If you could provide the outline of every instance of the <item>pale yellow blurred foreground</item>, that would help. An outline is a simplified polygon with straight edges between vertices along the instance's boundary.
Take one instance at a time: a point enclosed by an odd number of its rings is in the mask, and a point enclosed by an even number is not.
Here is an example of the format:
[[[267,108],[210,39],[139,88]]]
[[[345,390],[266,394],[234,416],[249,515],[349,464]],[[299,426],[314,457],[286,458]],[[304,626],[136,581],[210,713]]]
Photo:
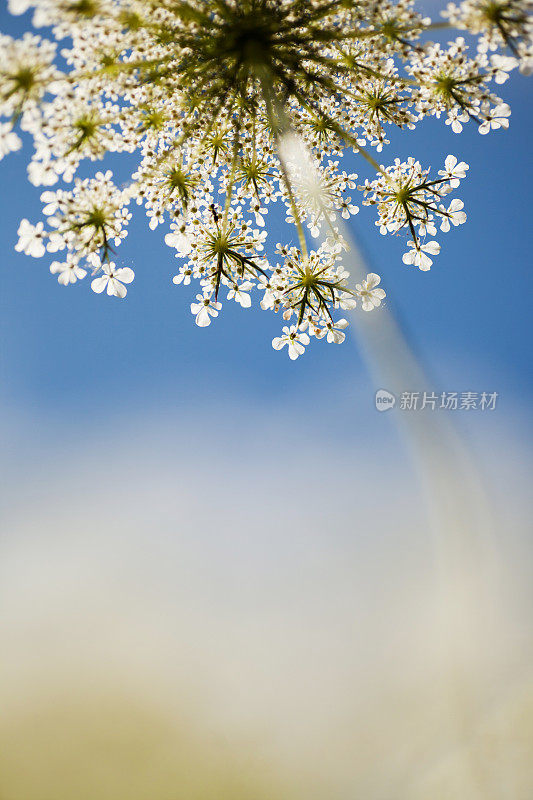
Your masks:
[[[508,451],[498,466],[499,486],[493,486],[495,537],[474,565],[440,570],[414,477],[390,450],[365,454],[364,465],[349,452],[319,442],[290,444],[304,469],[295,469],[292,458],[277,459],[284,445],[274,426],[240,451],[219,442],[126,435],[111,443],[59,452],[10,487],[2,552],[0,800],[360,800],[530,800],[533,795],[533,711],[531,545],[527,540],[526,490],[516,479],[527,466],[520,453]],[[313,468],[317,454],[332,467],[325,476]],[[271,451],[262,446],[270,436],[276,441]]]

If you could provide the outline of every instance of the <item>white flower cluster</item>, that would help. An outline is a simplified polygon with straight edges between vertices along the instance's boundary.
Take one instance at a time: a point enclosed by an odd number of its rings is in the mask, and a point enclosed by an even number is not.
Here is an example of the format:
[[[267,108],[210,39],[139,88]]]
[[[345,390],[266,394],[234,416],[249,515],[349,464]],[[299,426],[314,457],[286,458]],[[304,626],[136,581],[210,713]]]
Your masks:
[[[481,54],[507,47],[516,58],[522,72],[529,75],[533,68],[533,24],[531,13],[533,6],[532,0],[465,0],[459,5],[450,2],[441,14],[456,27],[479,35],[477,51]]]
[[[41,199],[45,204],[43,210],[50,229],[45,231],[42,221],[33,226],[26,218],[22,220],[18,230],[19,240],[15,249],[35,257],[41,257],[47,251],[53,253],[66,250],[66,262],[52,262],[51,272],[57,274],[59,283],[67,285],[86,276],[86,271],[79,263],[91,264],[94,273],[103,270],[108,277],[114,270],[110,257],[114,247],[119,245],[126,235],[126,226],[131,216],[124,201],[124,193],[112,183],[112,174],[109,170],[104,173],[98,172],[93,179],[75,179],[73,191],[60,190],[54,191],[48,190],[41,194]],[[108,285],[108,294],[124,297],[127,292],[113,283]],[[92,282],[92,289],[100,293],[105,286],[99,279]],[[131,278],[127,282],[133,281],[133,271],[128,268]],[[114,287],[115,291],[110,291],[110,286]]]
[[[463,209],[463,202],[457,198],[453,199],[447,207],[440,202],[459,185],[460,180],[465,177],[469,166],[464,162],[458,163],[456,156],[448,155],[445,161],[444,170],[439,171],[439,178],[430,180],[429,169],[423,170],[419,162],[412,158],[403,163],[396,159],[394,165],[385,169],[377,179],[371,182],[367,180],[362,188],[366,196],[364,202],[368,205],[376,204],[379,216],[378,225],[382,234],[395,233],[406,227],[411,235],[409,249],[403,256],[403,263],[417,266],[424,271],[429,270],[433,262],[429,255],[437,255],[440,251],[440,244],[434,240],[424,241],[426,236],[435,236],[437,232],[437,221],[442,232],[450,231],[450,225],[457,226],[464,223],[467,217]]]
[[[477,50],[472,58],[462,36],[443,46],[430,41],[431,20],[417,12],[410,0],[82,0],[8,0],[11,12],[19,15],[33,8],[33,26],[48,28],[62,46],[29,32],[18,39],[0,36],[0,157],[22,147],[17,128],[33,137],[34,153],[28,168],[30,182],[48,188],[41,194],[47,224],[21,220],[17,249],[35,257],[64,251],[64,259],[51,262],[50,271],[66,286],[93,274],[92,290],[123,298],[135,274],[129,266],[117,266],[116,249],[125,237],[133,203],[144,206],[152,230],[166,224],[165,242],[181,262],[173,284],[197,285],[191,310],[199,327],[207,327],[221,310],[223,298],[248,309],[256,292],[261,309],[278,312],[287,324],[273,342],[275,350],[287,345],[290,359],[299,356],[312,337],[342,343],[347,320],[337,315],[358,305],[366,312],[379,306],[385,295],[374,272],[354,287],[342,263],[344,242],[340,224],[360,211],[353,194],[362,189],[364,205],[376,205],[381,234],[406,231],[411,241],[402,261],[427,271],[441,246],[432,237],[466,221],[461,200],[447,197],[465,176],[468,166],[451,155],[435,178],[413,158],[386,167],[371,154],[385,150],[388,126],[411,129],[426,116],[442,117],[456,134],[472,119],[483,133],[508,126],[509,108],[489,87],[502,84],[517,65],[526,72],[531,59],[530,0],[468,0],[443,12],[450,24],[477,36]],[[85,180],[75,176],[81,162],[103,160],[108,153],[138,155],[129,183],[120,189],[106,168]],[[275,267],[265,256],[267,211],[276,203],[283,205],[298,244],[278,244]],[[340,158],[348,147],[377,175],[358,187],[356,174],[343,171]],[[300,142],[310,162],[288,156],[283,143],[290,139]],[[66,188],[50,189],[60,180]]]
[[[493,55],[489,63],[485,53],[478,53],[474,59],[468,59],[466,41],[460,36],[445,49],[437,44],[427,47],[423,57],[412,58],[406,69],[419,86],[415,95],[415,107],[420,116],[429,115],[446,116],[446,123],[458,134],[469,120],[473,120],[479,125],[479,133],[486,134],[490,130],[508,126],[509,106],[488,89],[488,85],[492,80],[499,85],[508,79],[510,71],[519,64],[514,57]]]

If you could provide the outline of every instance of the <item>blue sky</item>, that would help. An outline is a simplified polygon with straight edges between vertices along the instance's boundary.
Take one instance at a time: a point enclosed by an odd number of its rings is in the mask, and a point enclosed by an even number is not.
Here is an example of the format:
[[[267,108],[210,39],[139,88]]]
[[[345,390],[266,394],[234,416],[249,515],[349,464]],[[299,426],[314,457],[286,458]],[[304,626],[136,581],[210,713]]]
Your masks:
[[[1,161],[0,236],[2,243],[2,401],[5,409],[23,410],[47,418],[89,424],[102,416],[102,408],[131,410],[154,404],[177,409],[202,405],[223,397],[241,398],[253,408],[301,401],[309,410],[310,398],[319,398],[318,415],[323,420],[325,411],[343,430],[354,409],[365,414],[371,406],[373,388],[353,340],[340,347],[316,341],[296,363],[271,348],[271,339],[278,334],[281,320],[272,314],[228,304],[214,325],[198,330],[189,309],[193,291],[170,283],[178,263],[163,242],[163,229],[150,233],[143,211],[136,213],[118,260],[135,268],[136,278],[125,301],[93,294],[87,281],[65,288],[48,271],[49,258],[35,259],[14,252],[19,218],[40,219],[40,190],[26,181],[26,165],[30,152],[27,142],[23,150]],[[393,133],[383,160],[412,155],[438,170],[449,152],[470,163],[470,171],[459,192],[468,213],[468,224],[441,236],[442,251],[428,274],[402,264],[402,240],[378,235],[373,209],[363,208],[351,226],[375,272],[381,273],[389,304],[404,325],[407,337],[440,388],[448,390],[499,391],[501,398],[500,411],[511,419],[513,404],[522,405],[533,385],[528,367],[531,278],[530,200],[532,180],[530,83],[515,73],[500,93],[512,106],[510,131],[480,136],[472,123],[458,136],[442,123],[429,119],[414,132]],[[15,19],[2,10],[0,18],[2,31],[16,35],[29,26],[29,15]],[[287,235],[279,217],[270,223],[270,245]],[[369,172],[352,157],[347,164],[363,177]],[[127,175],[127,164],[112,163],[117,175]]]

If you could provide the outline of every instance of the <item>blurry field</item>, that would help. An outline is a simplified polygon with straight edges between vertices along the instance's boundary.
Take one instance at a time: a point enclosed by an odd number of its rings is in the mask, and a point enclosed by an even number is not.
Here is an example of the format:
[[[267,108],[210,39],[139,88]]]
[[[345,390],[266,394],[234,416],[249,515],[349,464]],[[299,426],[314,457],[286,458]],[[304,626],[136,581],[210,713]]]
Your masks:
[[[242,447],[228,439],[175,433],[162,420],[161,430],[136,434],[135,423],[119,434],[45,452],[31,468],[10,469],[2,550],[0,800],[388,800],[529,800],[533,795],[533,714],[531,544],[527,538],[526,489],[527,460],[516,448],[497,461],[498,484],[491,487],[494,540],[470,572],[460,565],[443,576],[427,526],[424,499],[408,466],[390,444],[355,459],[350,447],[286,439],[278,428],[243,431]],[[314,469],[317,454],[328,469]],[[278,456],[287,448],[298,460]]]

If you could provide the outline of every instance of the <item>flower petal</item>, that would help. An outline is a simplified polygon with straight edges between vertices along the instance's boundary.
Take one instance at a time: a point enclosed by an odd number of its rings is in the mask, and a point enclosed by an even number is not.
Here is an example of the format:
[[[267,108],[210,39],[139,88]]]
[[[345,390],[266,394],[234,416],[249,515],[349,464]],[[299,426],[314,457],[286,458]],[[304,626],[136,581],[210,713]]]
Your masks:
[[[107,276],[101,276],[94,279],[91,283],[91,288],[94,292],[99,293],[103,292],[107,285],[109,280]]]

